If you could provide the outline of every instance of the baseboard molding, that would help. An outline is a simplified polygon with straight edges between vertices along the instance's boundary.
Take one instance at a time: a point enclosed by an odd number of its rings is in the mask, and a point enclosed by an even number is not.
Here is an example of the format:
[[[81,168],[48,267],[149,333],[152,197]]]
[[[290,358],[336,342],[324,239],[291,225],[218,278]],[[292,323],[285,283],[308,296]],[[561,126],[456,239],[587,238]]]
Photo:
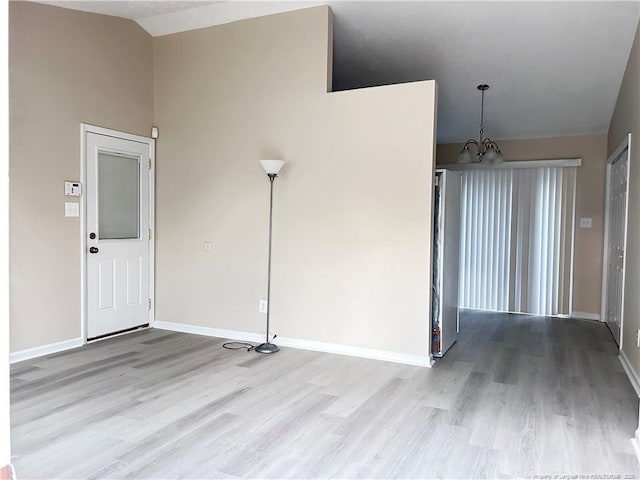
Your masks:
[[[55,343],[54,343],[10,353],[9,360],[11,364],[34,358],[35,358],[63,351],[79,347],[85,344],[82,337],[79,337]]]
[[[599,313],[592,313],[586,312],[574,311],[570,314],[570,318],[582,319],[600,321],[601,317]]]
[[[431,367],[434,361],[427,357],[375,349],[299,339],[278,336],[275,342],[279,346],[351,356],[419,366]],[[203,335],[240,341],[255,342],[261,342],[265,340],[261,334],[222,329],[170,322],[156,321],[154,326],[155,328],[179,332]]]
[[[640,464],[640,427],[637,431],[636,429],[635,437],[631,439],[631,441],[636,458]]]
[[[222,329],[171,322],[159,321],[154,322],[154,328],[178,332],[194,334],[234,340],[238,341],[255,342],[264,342],[264,336],[256,333]]]
[[[283,337],[278,337],[277,342],[280,346],[344,355],[372,359],[418,366],[425,366],[429,367],[433,364],[428,357],[421,356],[368,348],[321,342]]]
[[[640,397],[640,378],[637,373],[633,367],[630,363],[624,351],[620,350],[619,357],[618,357],[638,397]]]

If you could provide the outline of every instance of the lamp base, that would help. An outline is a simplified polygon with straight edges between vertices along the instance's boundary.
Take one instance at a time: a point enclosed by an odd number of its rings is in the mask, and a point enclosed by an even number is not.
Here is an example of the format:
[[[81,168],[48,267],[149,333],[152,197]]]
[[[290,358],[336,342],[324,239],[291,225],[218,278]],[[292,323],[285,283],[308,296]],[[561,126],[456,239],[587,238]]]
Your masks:
[[[258,345],[254,350],[259,353],[265,354],[269,354],[278,352],[279,350],[278,346],[274,344],[270,343],[264,343],[259,345]]]

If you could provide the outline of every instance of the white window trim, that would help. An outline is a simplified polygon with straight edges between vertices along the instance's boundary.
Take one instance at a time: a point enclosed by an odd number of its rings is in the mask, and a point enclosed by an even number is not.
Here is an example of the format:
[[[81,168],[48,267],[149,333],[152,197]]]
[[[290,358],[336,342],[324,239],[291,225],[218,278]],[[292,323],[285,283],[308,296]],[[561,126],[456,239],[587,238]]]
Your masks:
[[[520,161],[507,161],[497,164],[483,164],[479,163],[461,164],[437,164],[436,167],[440,169],[458,170],[481,169],[485,169],[492,170],[497,169],[520,168],[558,167],[578,167],[582,165],[582,158],[576,158],[574,159],[562,159],[542,160]]]

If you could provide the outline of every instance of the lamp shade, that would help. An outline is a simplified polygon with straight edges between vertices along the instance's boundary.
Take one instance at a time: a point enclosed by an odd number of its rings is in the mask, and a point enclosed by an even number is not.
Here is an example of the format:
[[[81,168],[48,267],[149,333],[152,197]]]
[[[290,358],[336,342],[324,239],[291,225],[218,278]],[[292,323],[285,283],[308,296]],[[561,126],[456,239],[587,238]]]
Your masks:
[[[260,161],[260,163],[267,174],[277,175],[285,163],[284,161],[280,160],[265,159]]]
[[[491,146],[489,146],[483,154],[481,163],[485,163],[490,164],[494,163],[495,160],[497,156],[498,155],[496,150]]]
[[[504,162],[504,158],[499,148],[494,144],[490,144],[483,156],[482,162],[485,163],[496,164]]]
[[[458,156],[457,159],[457,163],[464,164],[468,164],[472,162],[472,155],[468,147],[466,145],[461,151]]]

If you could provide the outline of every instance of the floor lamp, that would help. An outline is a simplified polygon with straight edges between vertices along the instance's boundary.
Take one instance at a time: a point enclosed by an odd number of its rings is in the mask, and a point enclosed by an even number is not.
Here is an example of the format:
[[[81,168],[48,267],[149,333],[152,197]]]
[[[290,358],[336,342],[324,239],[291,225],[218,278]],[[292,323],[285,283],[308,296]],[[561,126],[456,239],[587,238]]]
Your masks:
[[[268,257],[267,301],[266,316],[266,342],[255,347],[255,352],[266,354],[274,353],[280,351],[276,344],[270,343],[269,338],[270,306],[270,293],[271,271],[272,230],[273,195],[273,185],[274,181],[285,162],[280,160],[261,160],[260,163],[266,172],[270,182],[269,226]]]

